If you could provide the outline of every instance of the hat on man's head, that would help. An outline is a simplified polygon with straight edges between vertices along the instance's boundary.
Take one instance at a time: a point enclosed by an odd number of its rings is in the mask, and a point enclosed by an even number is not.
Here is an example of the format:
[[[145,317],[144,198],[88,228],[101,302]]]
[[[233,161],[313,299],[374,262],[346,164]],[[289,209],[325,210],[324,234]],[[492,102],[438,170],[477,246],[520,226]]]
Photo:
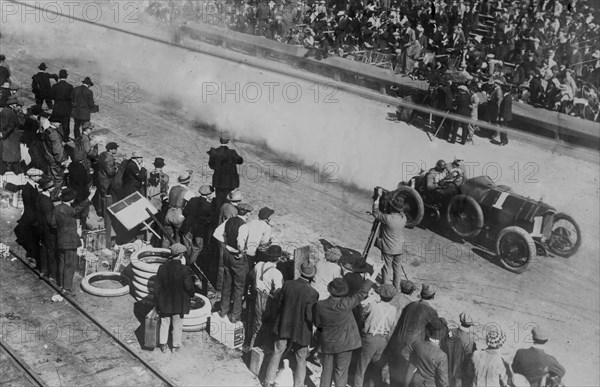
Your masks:
[[[349,291],[348,285],[347,285],[346,281],[342,278],[335,278],[328,284],[327,289],[332,296],[337,297],[342,297],[347,295]]]
[[[27,176],[33,177],[38,176],[42,176],[44,172],[36,168],[31,168],[26,172]]]
[[[274,214],[274,210],[271,209],[267,207],[264,207],[260,209],[258,215],[259,219],[264,220],[268,219],[268,218]]]
[[[113,142],[109,142],[105,147],[107,151],[108,150],[118,149],[119,145],[117,143]]]
[[[69,202],[75,199],[77,195],[77,192],[69,187],[62,192],[60,196],[60,200],[64,202]]]
[[[504,333],[500,330],[493,329],[489,331],[488,331],[486,335],[486,343],[490,348],[494,348],[496,349],[500,347],[504,344],[506,337]]]
[[[424,299],[429,299],[433,298],[436,293],[436,289],[434,285],[424,284],[422,285],[421,294],[421,298]]]
[[[548,341],[548,337],[545,333],[539,326],[535,326],[532,330],[531,332],[534,343],[542,344]]]
[[[379,286],[376,291],[384,301],[390,300],[394,298],[397,294],[397,290],[394,285],[389,284],[386,284]]]
[[[91,87],[92,86],[95,84],[91,81],[90,77],[85,77],[83,81],[82,82],[82,83],[87,85]]]
[[[244,215],[252,211],[253,211],[253,209],[251,205],[246,203],[240,203],[237,207],[239,216],[240,215]]]
[[[303,277],[310,278],[314,277],[317,271],[315,265],[306,262],[301,264],[300,268],[300,272]]]
[[[428,336],[432,339],[438,340],[442,340],[444,337],[446,332],[445,331],[445,325],[441,319],[437,318],[426,325],[426,328]]]
[[[7,105],[11,105],[16,104],[14,105],[19,105],[20,103],[18,99],[15,95],[10,95],[12,96],[9,96],[6,102]]]
[[[242,199],[243,201],[243,197],[240,191],[236,189],[237,190],[234,190],[228,194],[227,199],[228,200],[231,202],[241,202]]]
[[[84,122],[81,127],[81,130],[84,131],[88,129],[92,129],[94,128],[94,124],[93,124],[89,121],[85,122]]]
[[[131,157],[132,159],[139,158],[143,158],[142,154],[140,152],[136,151],[135,151],[133,152],[132,153]]]
[[[416,286],[412,281],[408,280],[401,280],[400,287],[400,289],[403,294],[407,294],[409,295],[413,293],[416,289]]]
[[[350,270],[355,273],[364,273],[368,271],[369,271],[369,266],[364,258],[360,258],[355,260],[350,264],[345,263],[344,265]]]
[[[229,143],[230,139],[230,136],[226,135],[227,134],[222,134],[220,137],[220,142],[221,144],[225,144]]]
[[[274,262],[275,261],[283,255],[283,252],[281,246],[277,245],[272,245],[267,249],[266,254],[270,261]]]
[[[47,176],[43,176],[39,183],[39,187],[43,190],[48,190],[54,187],[54,182],[51,178]]]
[[[473,320],[471,316],[465,312],[461,312],[459,316],[460,322],[463,327],[469,327],[473,325]]]
[[[63,69],[61,69],[58,74],[59,78],[67,78],[68,76],[67,70]]]
[[[176,256],[187,252],[187,249],[183,244],[179,243],[175,243],[176,244],[172,244],[170,247],[171,256]]]
[[[38,69],[42,70],[46,70],[47,68],[46,64],[43,61],[38,67]]]
[[[198,192],[203,196],[207,196],[213,193],[214,191],[213,187],[208,185],[204,185],[200,187]]]
[[[191,179],[191,177],[189,173],[187,172],[182,172],[178,177],[178,181],[180,184],[184,184],[186,185],[190,183]]]
[[[164,158],[156,157],[153,164],[156,168],[161,168],[165,166]]]

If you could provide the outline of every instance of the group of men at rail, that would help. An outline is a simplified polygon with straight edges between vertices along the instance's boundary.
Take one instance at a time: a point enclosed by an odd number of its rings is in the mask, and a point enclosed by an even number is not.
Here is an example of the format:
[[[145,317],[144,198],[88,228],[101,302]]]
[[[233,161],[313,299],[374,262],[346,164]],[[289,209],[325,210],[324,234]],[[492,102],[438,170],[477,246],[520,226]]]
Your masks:
[[[294,387],[305,386],[308,360],[321,366],[320,387],[352,385],[358,387],[375,385],[406,386],[471,386],[539,385],[543,379],[558,384],[566,371],[555,358],[543,350],[549,336],[540,326],[532,329],[533,347],[516,351],[511,367],[506,368],[500,350],[507,336],[498,327],[485,332],[486,348],[476,348],[473,327],[475,323],[467,311],[459,314],[459,325],[454,327],[439,315],[435,307],[437,291],[435,285],[421,284],[419,299],[413,295],[419,287],[403,278],[401,264],[406,220],[401,203],[392,203],[388,211],[380,211],[381,189],[373,199],[373,215],[382,223],[376,246],[381,250],[383,264],[369,265],[364,258],[348,259],[337,246],[326,246],[324,256],[299,264],[299,277],[288,276],[279,264],[286,255],[281,246],[272,243],[273,232],[270,222],[276,211],[266,206],[257,211],[244,198],[237,168],[245,160],[229,145],[230,137],[222,135],[217,148],[210,148],[208,165],[214,170],[212,185],[200,185],[196,195],[190,188],[192,173],[182,170],[174,185],[163,169],[167,163],[163,157],[155,157],[153,170],[146,170],[142,154],[134,150],[130,158],[118,163],[116,159],[118,144],[110,141],[100,154],[91,137],[94,125],[80,118],[81,130],[72,142],[67,128],[74,108],[57,115],[44,110],[56,109],[66,94],[40,94],[40,89],[33,87],[37,104],[23,111],[19,100],[11,94],[0,112],[3,151],[19,143],[28,144],[31,156],[30,163],[3,160],[3,176],[7,169],[19,174],[24,169],[28,180],[22,188],[24,212],[14,232],[39,274],[57,282],[66,294],[74,297],[73,278],[80,238],[77,225],[89,226],[87,210],[92,206],[99,216],[106,216],[105,199],[110,194],[120,199],[137,192],[149,199],[159,211],[158,218],[163,227],[153,245],[171,248],[172,258],[157,274],[158,311],[162,321],[160,349],[167,351],[168,326],[173,324],[173,351],[181,347],[181,316],[188,312],[193,291],[190,266],[196,265],[204,271],[222,294],[218,314],[234,323],[245,323],[247,332],[244,352],[265,344],[273,349],[263,384],[272,387],[283,356],[291,349],[295,360]],[[434,192],[445,175],[461,168],[457,161],[450,171],[440,161],[427,183]],[[89,85],[93,84],[87,76],[80,87],[91,111],[96,110]],[[58,84],[67,82],[67,71],[61,70]],[[38,75],[34,81],[44,83],[47,77]],[[244,320],[244,307],[250,312]],[[70,99],[78,99],[73,91]]]

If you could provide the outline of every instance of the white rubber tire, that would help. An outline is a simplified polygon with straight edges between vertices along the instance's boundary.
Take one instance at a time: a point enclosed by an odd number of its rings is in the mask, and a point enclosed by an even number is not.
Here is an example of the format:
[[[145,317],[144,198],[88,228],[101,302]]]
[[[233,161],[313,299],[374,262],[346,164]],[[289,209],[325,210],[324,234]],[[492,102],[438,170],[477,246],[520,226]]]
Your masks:
[[[184,325],[182,331],[185,332],[196,332],[204,330],[208,329],[207,328],[207,324],[205,323],[197,325],[189,326]]]
[[[139,270],[151,273],[156,273],[161,264],[165,263],[170,255],[171,254],[169,249],[157,248],[149,248],[151,249],[140,250],[132,254],[130,258],[130,261],[133,267]],[[155,261],[153,262],[145,262],[145,259]]]
[[[136,276],[133,277],[133,278],[135,282],[139,283],[148,287],[154,287],[154,283],[155,278],[151,277],[152,278],[147,278]]]
[[[107,271],[103,271],[90,274],[82,279],[81,286],[84,291],[90,294],[103,297],[109,297],[122,296],[127,294],[131,291],[129,287],[130,281],[119,273]],[[126,283],[128,284],[118,288],[99,288],[92,285],[93,282],[107,279],[112,279],[121,283],[121,284]]]
[[[135,281],[130,282],[133,286],[136,292],[142,292],[148,294],[154,294],[154,288],[152,287],[148,287],[145,285],[143,285]]]
[[[156,275],[156,273],[152,273],[143,271],[138,269],[134,267],[132,267],[132,270],[134,274],[134,277],[149,279],[155,277]]]
[[[199,293],[195,293],[194,298],[200,298],[204,301],[204,305],[200,308],[196,309],[190,309],[190,312],[186,315],[184,315],[184,321],[187,319],[204,318],[208,318],[211,313],[212,307],[211,303],[209,299],[203,295]]]

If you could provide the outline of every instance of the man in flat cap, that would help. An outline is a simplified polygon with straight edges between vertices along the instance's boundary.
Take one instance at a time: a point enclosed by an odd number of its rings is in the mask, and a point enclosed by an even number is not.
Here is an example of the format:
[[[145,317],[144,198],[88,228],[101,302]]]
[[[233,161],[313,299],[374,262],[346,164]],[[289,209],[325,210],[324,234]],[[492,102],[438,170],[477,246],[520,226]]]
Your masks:
[[[37,221],[37,213],[36,202],[39,194],[38,189],[38,184],[42,177],[43,173],[40,169],[30,168],[26,173],[27,177],[27,181],[21,188],[21,192],[23,203],[23,213],[21,217],[17,222],[18,224],[14,231],[17,238],[17,242],[24,247],[28,258],[36,262],[36,270],[41,273],[40,244],[40,232],[36,225]]]
[[[546,334],[538,325],[532,329],[533,346],[527,349],[519,349],[515,354],[512,365],[512,370],[516,373],[521,374],[526,377],[529,382],[532,386],[539,386],[544,377],[551,378],[557,383],[551,385],[559,385],[566,372],[564,367],[560,364],[556,358],[544,352],[544,346],[550,338]]]
[[[50,79],[54,79],[58,83],[58,76],[55,74],[51,74],[46,72],[47,67],[45,63],[41,63],[38,67],[40,71],[32,77],[32,91],[35,96],[36,105],[42,108],[44,101],[46,102],[48,109],[53,109],[52,92],[51,86]]]
[[[191,174],[188,172],[183,172],[178,176],[177,183],[170,188],[167,198],[168,208],[163,223],[165,230],[173,239],[177,243],[182,242],[181,238],[180,229],[184,220],[183,210],[186,205],[194,196],[192,192],[188,188],[191,181]],[[162,248],[167,248],[171,243],[168,238],[163,238]]]
[[[191,298],[194,297],[195,289],[192,277],[191,269],[185,264],[185,255],[187,248],[178,242],[170,246],[171,253],[168,261],[159,267],[156,275],[155,286],[155,298],[157,301],[157,310],[161,319],[159,338],[159,346],[162,352],[166,352],[170,326],[172,325],[172,338],[173,352],[178,352],[182,344],[182,338],[183,320],[184,316],[190,312],[191,306]]]
[[[133,151],[131,158],[127,162],[123,175],[122,186],[121,199],[126,197],[137,191],[143,196],[145,196],[145,192],[147,175],[147,171],[144,166],[143,161],[143,157],[141,153],[137,151]]]
[[[220,139],[220,146],[217,148],[212,148],[208,151],[209,157],[209,167],[214,170],[212,184],[216,192],[215,198],[217,207],[219,207],[224,203],[227,196],[231,191],[239,187],[239,174],[237,170],[237,165],[243,164],[243,159],[235,150],[231,149],[227,145],[230,141],[229,136],[223,135]]]
[[[248,271],[248,262],[246,254],[247,249],[248,229],[246,222],[250,213],[253,209],[249,204],[243,203],[238,204],[238,215],[228,220],[217,227],[213,235],[218,240],[223,243],[223,279],[220,316],[223,318],[229,314],[230,309],[232,309],[230,320],[233,324],[240,320],[242,309],[242,299],[244,291],[246,278]]]
[[[471,362],[471,358],[476,348],[474,340],[474,331],[472,330],[473,320],[469,314],[463,312],[459,314],[460,325],[456,328],[450,329],[447,337],[442,340],[441,347],[448,357],[449,379],[450,386],[466,386],[471,385],[470,374],[469,376],[468,368]]]
[[[115,158],[116,153],[118,148],[118,144],[114,142],[109,142],[105,147],[106,150],[99,155],[98,160],[98,165],[96,173],[96,184],[99,189],[99,194],[95,203],[95,207],[96,211],[99,215],[104,216],[104,210],[103,205],[105,199],[109,192],[112,182],[117,170],[117,164]]]
[[[406,362],[408,362],[416,368],[409,385],[413,386],[429,386],[444,387],[449,386],[448,381],[448,362],[447,357],[440,347],[440,342],[446,335],[447,329],[442,319],[436,318],[425,325],[426,338],[421,340],[418,340],[410,344],[402,350],[401,355]]]
[[[203,185],[198,190],[200,196],[191,198],[184,207],[183,212],[184,220],[181,226],[180,231],[182,238],[182,242],[188,250],[189,258],[187,263],[191,265],[195,263],[207,244],[208,240],[208,233],[210,229],[210,225],[213,218],[214,208],[212,201],[214,197],[214,191],[211,186]],[[206,265],[202,265],[201,269],[207,269]],[[206,262],[201,263],[206,264]]]
[[[98,157],[98,144],[92,145],[91,133],[95,126],[89,121],[84,123],[81,128],[82,133],[75,141],[75,146],[73,156],[73,161],[81,163],[86,169],[90,174],[92,167],[92,161]]]
[[[44,151],[44,157],[48,165],[49,174],[54,181],[55,188],[54,196],[57,196],[64,182],[64,172],[68,162],[68,157],[64,148],[63,138],[58,128],[47,119],[43,117],[40,117],[42,143]]]
[[[0,109],[0,152],[1,156],[0,175],[10,170],[14,171],[16,175],[21,174],[21,167],[20,163],[21,159],[20,144],[20,130],[19,116],[22,115],[20,107],[20,103],[15,95],[11,95],[7,101],[7,106]]]
[[[41,249],[40,253],[41,265],[41,277],[46,277],[52,281],[56,281],[58,277],[57,252],[56,246],[57,240],[57,235],[56,230],[52,225],[52,219],[55,208],[54,204],[52,200],[50,191],[54,188],[54,182],[49,176],[43,176],[38,185],[39,194],[36,199],[36,206],[37,226],[41,236]]]
[[[94,103],[93,91],[89,88],[94,85],[89,77],[85,77],[80,86],[74,88],[72,94],[71,101],[72,99],[72,108],[71,115],[74,120],[74,135],[76,139],[80,134],[80,128],[82,124],[91,120],[91,113],[97,113],[99,110],[98,106]]]
[[[58,283],[63,293],[72,297],[77,296],[73,291],[73,280],[77,259],[77,248],[82,245],[77,230],[77,220],[81,214],[91,203],[90,201],[95,194],[96,188],[91,186],[89,195],[85,200],[74,207],[72,205],[77,196],[77,192],[68,188],[62,192],[60,198],[61,202],[55,208],[51,220],[51,224],[57,231],[58,265]]]
[[[50,119],[54,122],[60,122],[63,132],[63,136],[64,142],[68,142],[70,135],[70,124],[72,105],[73,86],[67,82],[68,72],[64,69],[60,69],[58,76],[59,81],[52,86],[51,91],[54,102],[54,107]]]
[[[248,237],[247,252],[250,271],[253,268],[255,263],[259,261],[264,253],[271,243],[271,235],[272,231],[270,223],[270,219],[274,212],[275,211],[267,207],[262,207],[258,213],[258,218],[247,223],[249,235]]]

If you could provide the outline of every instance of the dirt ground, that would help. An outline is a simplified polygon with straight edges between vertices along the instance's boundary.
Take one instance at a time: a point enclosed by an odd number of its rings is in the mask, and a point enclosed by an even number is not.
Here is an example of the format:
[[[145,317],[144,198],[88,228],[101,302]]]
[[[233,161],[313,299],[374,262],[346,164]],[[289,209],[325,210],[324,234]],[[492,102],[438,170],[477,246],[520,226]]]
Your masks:
[[[481,348],[482,331],[497,324],[508,334],[503,353],[509,363],[517,349],[530,346],[530,330],[537,324],[551,336],[546,351],[556,356],[568,371],[564,383],[569,386],[600,386],[600,357],[599,174],[599,165],[513,141],[502,149],[478,137],[475,146],[452,145],[439,140],[431,142],[420,129],[385,119],[395,108],[339,92],[335,96],[337,103],[323,103],[322,94],[316,104],[313,85],[203,55],[128,38],[118,39],[110,32],[90,30],[83,42],[73,49],[53,46],[51,37],[40,37],[37,30],[28,35],[23,32],[2,39],[2,52],[6,52],[17,79],[25,86],[41,58],[53,64],[52,72],[66,66],[72,73],[90,75],[103,93],[99,100],[100,112],[91,118],[98,128],[93,137],[102,142],[115,141],[120,144],[119,153],[122,157],[140,149],[148,166],[157,155],[166,158],[166,171],[174,180],[180,171],[194,169],[192,188],[211,181],[206,151],[218,143],[219,130],[234,134],[233,146],[245,159],[240,184],[245,197],[256,209],[266,205],[276,210],[273,220],[280,240],[292,246],[318,237],[362,252],[371,224],[370,211],[372,187],[378,185],[391,188],[420,167],[431,168],[437,159],[450,159],[459,153],[472,165],[472,176],[485,174],[523,194],[538,198],[575,217],[584,232],[580,252],[570,259],[541,257],[521,276],[504,270],[491,256],[479,253],[469,243],[457,244],[430,230],[417,228],[405,232],[411,253],[406,255],[404,266],[409,278],[418,283],[432,283],[440,288],[433,304],[448,321],[457,321],[459,312],[468,311],[477,323],[473,331]],[[207,97],[207,83],[247,85],[253,82],[297,83],[307,97],[293,103],[281,98],[251,102],[246,94],[237,101],[221,92]],[[127,81],[137,84],[135,103],[124,103],[109,92],[111,85]],[[233,370],[221,380],[203,368],[202,379],[185,379],[186,384],[206,383],[216,385],[237,385],[239,376]],[[198,363],[188,358],[172,362],[185,370]],[[236,360],[221,363],[213,358],[215,370]],[[370,259],[378,259],[378,252],[372,251]],[[110,57],[113,49],[119,58]],[[96,304],[112,301],[94,300]]]

